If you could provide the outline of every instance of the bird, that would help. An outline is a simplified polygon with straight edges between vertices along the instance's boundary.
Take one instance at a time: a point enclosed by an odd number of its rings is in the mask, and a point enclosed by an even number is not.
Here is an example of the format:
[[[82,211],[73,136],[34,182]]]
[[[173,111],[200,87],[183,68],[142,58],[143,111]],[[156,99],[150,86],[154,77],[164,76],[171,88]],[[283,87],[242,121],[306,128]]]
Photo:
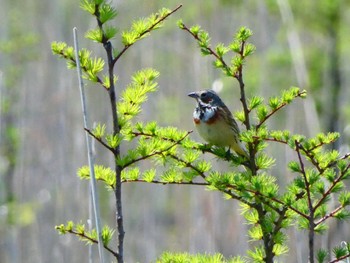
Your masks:
[[[197,105],[193,113],[193,120],[199,134],[210,145],[214,145],[220,147],[228,147],[233,150],[239,155],[244,157],[249,158],[247,151],[239,138],[240,132],[238,125],[227,106],[224,103],[215,91],[211,90],[201,90],[203,91],[192,92],[187,95],[192,98],[193,98],[197,101]]]

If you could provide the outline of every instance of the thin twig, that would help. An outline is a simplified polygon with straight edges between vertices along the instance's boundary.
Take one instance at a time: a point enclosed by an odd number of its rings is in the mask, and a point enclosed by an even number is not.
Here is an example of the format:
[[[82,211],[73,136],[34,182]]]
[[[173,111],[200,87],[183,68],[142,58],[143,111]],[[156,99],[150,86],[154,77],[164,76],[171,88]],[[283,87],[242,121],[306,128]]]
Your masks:
[[[350,157],[350,153],[346,153],[346,154],[340,157],[336,160],[328,164],[326,168],[325,169],[329,168],[337,164],[340,160],[344,160]]]
[[[243,79],[243,66],[241,65],[237,70],[236,74],[233,76],[238,80],[240,89],[240,96],[241,94],[240,100],[242,104],[244,112],[245,118],[244,123],[246,127],[247,130],[250,130],[251,126],[250,124],[249,111],[245,94],[245,85]],[[246,42],[244,41],[242,41],[239,53],[241,57],[242,61],[244,58],[244,50]]]
[[[123,169],[135,163],[149,158],[156,155],[160,155],[163,153],[168,151],[172,148],[177,145],[187,137],[191,132],[187,132],[185,136],[184,136],[180,139],[178,141],[174,141],[173,144],[172,144],[164,149],[157,151],[155,151],[147,155],[139,157],[139,158],[134,159],[127,163],[122,166],[122,170]]]
[[[336,213],[337,213],[341,210],[344,209],[344,206],[340,205],[331,212],[320,219],[316,222],[315,221],[315,226],[319,225],[320,224],[326,220],[331,217],[334,217]]]
[[[350,164],[348,164],[344,171],[342,173],[338,178],[334,180],[332,184],[328,189],[323,195],[323,196],[318,202],[315,206],[315,209],[319,207],[323,202],[330,194],[335,186],[339,183],[346,174],[350,168]]]
[[[278,107],[273,110],[267,115],[265,117],[259,124],[256,125],[257,129],[263,125],[261,124],[263,124],[273,115],[278,111],[284,107],[288,105],[289,104],[285,102],[283,103]],[[302,91],[300,92],[295,97],[295,98],[300,97],[305,94],[306,94],[306,91]]]
[[[325,169],[322,169],[319,164],[315,159],[314,156],[315,158],[314,154],[311,153],[311,151],[307,150],[300,144],[299,145],[300,151],[301,149],[310,160],[311,162],[316,168],[320,174],[320,175],[324,173]]]
[[[86,235],[73,230],[68,230],[67,232],[81,237],[82,238],[88,240],[93,243],[99,244],[99,241],[90,237],[86,236]],[[106,245],[103,244],[103,247],[112,254],[113,254],[116,258],[118,254]]]
[[[225,69],[226,72],[230,74],[229,75],[236,78],[235,74],[232,72],[230,68],[223,59],[223,58],[216,53],[212,48],[208,46],[207,48],[206,46],[206,50],[218,60],[220,61]],[[197,34],[195,34],[184,24],[183,23],[181,28],[186,31],[194,37],[197,41],[201,41]]]
[[[142,38],[145,34],[149,33],[159,24],[164,21],[164,20],[175,12],[182,7],[182,4],[176,7],[176,8],[166,15],[162,17],[155,23],[150,27],[141,33],[139,35],[136,39],[136,40],[133,44],[125,45],[124,47],[119,53],[113,60],[112,62],[113,66],[126,51],[138,40]]]
[[[128,180],[123,180],[122,183],[135,183],[133,182],[142,183],[149,183],[167,185],[172,185],[170,184],[177,185],[187,185],[204,186],[209,186],[210,184],[206,182],[198,182],[188,181],[190,182],[183,181],[175,182],[177,181],[171,182],[169,182],[158,180],[147,181],[143,179],[126,179]]]
[[[84,128],[85,131],[96,140],[102,145],[113,153],[115,153],[115,149],[111,147],[100,138],[96,137],[91,131],[90,129]]]
[[[169,156],[175,160],[183,164],[187,167],[195,171],[206,181],[207,181],[207,176],[200,170],[191,163],[186,161],[175,155],[170,154]],[[239,196],[235,194],[229,189],[217,189],[220,191],[230,196],[234,199],[238,200],[252,207],[254,207],[254,204],[244,199],[243,200],[243,196]]]
[[[282,205],[283,207],[287,207],[289,209],[293,211],[297,214],[301,216],[306,219],[310,218],[309,217],[309,216],[297,209],[292,206],[286,204],[282,201],[278,199],[277,198],[264,196],[262,193],[258,192],[257,192],[258,194],[267,199],[269,199],[273,201]],[[297,200],[300,199],[301,197],[299,198],[297,195]],[[301,196],[303,195],[299,195]]]
[[[160,137],[157,134],[153,133],[137,132],[131,132],[131,134],[132,134],[136,137],[140,136],[151,137],[149,138],[156,137]],[[160,139],[167,141],[176,142],[176,140],[169,138],[163,137]],[[189,134],[193,133],[193,130],[191,130],[186,132],[188,133],[184,136],[190,135]],[[179,140],[180,143],[183,139],[180,139],[182,140]]]
[[[75,63],[76,67],[77,65],[77,60],[69,56],[68,56],[62,52],[57,53],[63,58],[71,61]],[[104,89],[108,90],[108,86],[107,88],[104,83],[100,77],[98,76],[96,76],[96,82],[102,85]],[[82,71],[86,73],[88,71],[86,67],[83,67],[81,64],[80,67],[82,70]]]
[[[345,255],[340,257],[337,259],[335,259],[329,262],[330,263],[334,263],[339,262],[347,258],[350,258],[350,253],[349,253]]]

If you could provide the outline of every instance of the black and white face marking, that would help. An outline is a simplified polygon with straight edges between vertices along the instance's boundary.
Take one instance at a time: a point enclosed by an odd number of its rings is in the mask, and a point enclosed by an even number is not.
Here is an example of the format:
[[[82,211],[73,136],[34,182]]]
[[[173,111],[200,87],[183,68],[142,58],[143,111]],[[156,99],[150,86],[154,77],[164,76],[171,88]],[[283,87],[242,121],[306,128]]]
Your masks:
[[[217,107],[213,107],[208,104],[204,104],[200,102],[199,102],[193,114],[193,118],[196,119],[206,122],[210,120],[211,118],[215,116],[217,109]]]

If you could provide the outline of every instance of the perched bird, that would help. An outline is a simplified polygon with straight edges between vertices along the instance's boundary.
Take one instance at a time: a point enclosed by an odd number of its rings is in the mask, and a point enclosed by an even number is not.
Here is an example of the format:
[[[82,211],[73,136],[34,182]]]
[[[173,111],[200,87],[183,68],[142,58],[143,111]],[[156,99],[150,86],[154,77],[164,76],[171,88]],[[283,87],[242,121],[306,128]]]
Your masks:
[[[200,136],[211,145],[222,147],[229,147],[234,150],[238,154],[248,158],[248,154],[239,138],[239,128],[230,111],[217,94],[212,90],[202,90],[204,91],[192,92],[187,95],[197,100],[197,106],[194,111],[193,116],[194,122]]]

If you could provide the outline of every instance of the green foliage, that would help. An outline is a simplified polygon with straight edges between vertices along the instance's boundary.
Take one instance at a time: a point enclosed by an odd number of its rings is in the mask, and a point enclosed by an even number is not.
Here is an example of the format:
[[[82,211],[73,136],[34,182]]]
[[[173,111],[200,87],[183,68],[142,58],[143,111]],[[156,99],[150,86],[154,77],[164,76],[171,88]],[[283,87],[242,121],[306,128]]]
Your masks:
[[[213,63],[214,67],[221,69],[226,76],[238,78],[247,57],[251,55],[255,50],[255,46],[250,43],[247,43],[247,40],[251,37],[252,33],[250,30],[244,27],[240,28],[235,37],[234,38],[233,42],[228,45],[221,43],[217,44],[215,48],[211,47],[209,34],[198,25],[195,25],[189,28],[184,24],[182,20],[179,20],[177,24],[179,28],[186,31],[192,35],[195,39],[200,49],[202,55],[205,56],[212,55],[215,59]],[[224,56],[230,52],[234,52],[232,53],[235,54],[231,60],[231,64],[225,63]]]
[[[106,126],[107,125],[98,123],[95,128],[94,128],[92,132],[95,138],[100,139],[102,139],[105,135],[106,130]]]
[[[236,34],[234,41],[238,41],[236,40],[243,42],[247,41],[253,34],[251,30],[245,27],[241,27],[237,33]]]
[[[97,1],[87,0],[81,0],[81,8],[86,11],[93,15],[97,17],[98,23],[98,28],[89,30],[86,32],[85,37],[89,39],[99,43],[103,43],[113,38],[117,34],[118,30],[117,28],[103,24],[113,19],[117,16],[117,10],[105,1],[101,0]]]
[[[250,227],[248,233],[253,245],[247,252],[247,259],[239,257],[226,260],[221,254],[209,255],[197,255],[164,253],[156,262],[273,262],[275,257],[288,253],[286,229],[294,225],[314,233],[323,234],[327,229],[328,220],[334,218],[341,220],[349,218],[350,193],[345,186],[345,180],[349,178],[350,172],[349,155],[342,156],[336,151],[331,151],[326,148],[340,137],[338,133],[319,133],[313,139],[286,131],[272,130],[267,127],[267,120],[296,99],[306,97],[306,91],[295,87],[285,90],[278,96],[273,96],[267,100],[259,96],[245,97],[243,71],[247,58],[254,53],[255,47],[248,41],[253,34],[250,29],[243,27],[238,30],[231,43],[212,46],[210,35],[198,25],[188,27],[180,20],[177,25],[192,36],[196,41],[202,55],[212,57],[216,68],[220,69],[224,75],[237,79],[241,94],[242,110],[236,113],[236,118],[244,124],[245,130],[241,132],[240,138],[246,146],[250,158],[238,156],[223,147],[197,144],[188,137],[191,132],[182,131],[174,127],[161,127],[153,120],[141,122],[138,118],[149,95],[157,90],[158,86],[156,80],[160,73],[148,67],[133,74],[130,84],[118,92],[119,97],[115,98],[111,88],[116,84],[117,76],[113,75],[114,65],[130,46],[147,36],[154,30],[162,26],[164,20],[176,10],[162,9],[157,13],[133,22],[131,28],[120,33],[121,50],[113,49],[110,39],[116,37],[118,29],[107,25],[108,21],[115,18],[117,13],[105,0],[84,0],[81,4],[83,9],[97,18],[97,29],[88,30],[86,38],[103,44],[108,56],[108,75],[103,74],[105,63],[102,58],[93,58],[90,51],[83,49],[79,51],[82,70],[86,79],[99,84],[111,94],[111,101],[116,108],[113,132],[108,132],[107,124],[98,124],[89,134],[114,154],[116,171],[100,165],[95,165],[94,170],[96,179],[104,183],[108,188],[116,191],[121,188],[121,183],[138,182],[169,184],[186,184],[206,186],[209,190],[220,191],[226,199],[234,199],[240,201],[242,208],[242,213]],[[276,160],[263,151],[272,143],[277,143],[289,148],[293,153],[293,158],[288,165],[293,177],[282,188],[278,183],[273,166]],[[84,224],[69,223],[55,227],[62,234],[71,233],[90,244],[97,242],[95,230],[86,231]],[[56,42],[51,44],[53,53],[66,60],[70,68],[74,68],[76,64],[73,48],[64,43]],[[217,171],[210,162],[201,158],[205,154],[209,154],[235,168],[224,171]],[[102,231],[104,247],[108,246],[114,231],[106,226]],[[78,170],[78,176],[83,179],[91,178],[89,167],[85,166]],[[349,251],[341,247],[335,247],[333,253],[337,259],[346,256]],[[323,262],[327,255],[322,249],[316,255],[319,262]],[[143,168],[138,164],[144,161],[152,162],[152,168]],[[120,144],[128,144],[127,150],[119,152]]]
[[[97,239],[97,233],[95,229],[87,230],[86,229],[85,224],[79,223],[74,223],[73,221],[69,221],[65,224],[63,224],[55,226],[55,228],[58,232],[58,233],[63,235],[69,233],[73,234],[88,245],[92,245],[98,242]],[[115,230],[106,225],[104,226],[103,226],[101,234],[102,234],[102,241],[104,245],[104,247],[108,247],[108,245],[113,238],[113,237]]]
[[[270,98],[269,99],[267,104],[262,104],[263,100],[263,98],[257,97],[253,97],[253,106],[255,107],[251,107],[252,105],[249,106],[250,110],[255,109],[256,111],[255,113],[259,122],[257,125],[259,127],[273,115],[278,111],[290,103],[297,98],[305,98],[306,94],[306,91],[304,90],[301,91],[299,88],[293,87],[288,90],[283,91],[282,95],[280,97],[274,96]]]
[[[264,99],[262,97],[254,96],[252,97],[248,100],[248,105],[249,105],[248,107],[250,111],[251,111],[256,108],[262,104]]]
[[[319,263],[321,263],[325,262],[327,255],[328,257],[328,252],[324,249],[319,249],[317,253],[316,258]]]
[[[253,262],[262,262],[260,263],[264,262],[265,254],[263,247],[257,246],[253,249],[255,250],[251,250],[247,251],[248,256],[250,257]]]
[[[336,259],[338,259],[342,258],[347,255],[349,254],[349,248],[345,246],[346,247],[342,246],[338,246],[334,247],[332,251]]]
[[[53,54],[57,55],[60,57],[70,60],[74,60],[74,51],[73,47],[69,47],[66,43],[62,42],[58,42],[54,41],[53,43],[52,41],[51,47]]]
[[[256,96],[249,98],[242,102],[243,109],[235,114],[236,118],[246,126],[247,130],[242,132],[240,137],[249,147],[250,154],[254,156],[254,162],[245,163],[247,171],[242,173],[234,172],[220,173],[212,170],[205,179],[209,184],[208,189],[222,191],[226,198],[235,198],[244,204],[243,214],[251,227],[248,232],[251,239],[257,242],[264,240],[264,246],[258,245],[247,252],[253,262],[272,262],[272,258],[287,253],[286,237],[283,230],[296,223],[302,229],[306,229],[314,233],[323,234],[328,228],[326,221],[331,218],[344,219],[349,218],[349,211],[345,208],[349,205],[350,197],[349,193],[345,188],[344,180],[348,178],[350,165],[348,161],[348,156],[341,157],[337,151],[330,151],[326,149],[328,145],[336,141],[339,137],[338,133],[318,134],[313,138],[306,138],[305,136],[284,131],[269,130],[266,126],[266,121],[297,98],[306,98],[306,91],[295,87],[282,91],[281,96],[273,96],[265,102],[263,98]],[[243,91],[244,87],[242,75],[242,69],[245,63],[246,57],[252,54],[255,48],[252,44],[245,42],[251,37],[252,33],[248,28],[241,28],[228,46],[221,43],[211,49],[209,34],[198,26],[188,27],[180,20],[178,26],[192,35],[197,42],[203,56],[211,55],[214,59],[214,66],[222,70],[225,75],[238,79],[241,91],[241,98],[245,99]],[[294,180],[287,184],[286,189],[280,189],[274,176],[268,174],[275,160],[262,152],[268,145],[268,143],[280,143],[293,150],[296,158],[287,165],[294,174]],[[239,165],[239,162],[219,149],[209,150],[204,147],[204,150],[229,161]],[[230,51],[234,52],[229,64],[226,61],[226,56]],[[325,256],[321,250],[317,257],[322,262]],[[339,203],[334,207],[330,203],[331,197]],[[253,116],[258,121],[251,126]],[[338,257],[344,254],[339,253]],[[272,246],[268,245],[269,241]]]
[[[95,165],[94,168],[95,176],[97,180],[103,181],[106,185],[108,189],[115,189],[116,182],[116,178],[115,171],[108,167],[105,167],[101,165]],[[77,172],[77,174],[79,178],[88,180],[90,177],[90,168],[87,166],[82,166]]]
[[[247,261],[240,257],[231,258],[229,259],[225,259],[223,255],[218,253],[212,255],[208,254],[197,254],[179,253],[175,253],[165,252],[157,259],[156,263],[243,263],[247,262]]]
[[[164,8],[155,13],[156,14],[151,14],[149,17],[140,19],[133,22],[131,29],[123,31],[121,37],[122,35],[122,42],[125,46],[129,46],[133,45],[137,41],[149,36],[150,32],[150,31],[158,29],[162,26],[162,22],[166,16],[167,17],[171,12],[171,10]]]
[[[81,65],[82,70],[84,74],[83,75],[84,78],[89,80],[92,82],[102,82],[98,75],[104,68],[104,59],[96,57],[92,58],[91,55],[91,51],[85,49],[79,50],[79,58]],[[63,42],[52,42],[51,47],[53,54],[57,55],[61,58],[67,59],[67,64],[68,68],[76,68],[76,62],[74,52],[74,48],[70,46]]]
[[[284,254],[287,254],[289,250],[288,246],[279,244],[277,244],[279,243],[275,244],[273,248],[273,252],[276,256],[280,256]]]
[[[118,16],[115,8],[105,1],[81,0],[81,7],[97,18],[98,24],[97,28],[88,30],[85,35],[86,38],[105,45],[105,48],[109,49],[106,44],[109,43],[110,39],[115,38],[118,32],[118,28],[104,24]],[[163,8],[156,13],[151,15],[147,18],[145,18],[134,21],[130,30],[126,30],[121,33],[121,42],[125,47],[120,51],[116,50],[112,50],[115,57],[111,58],[113,65],[108,65],[113,67],[116,62],[124,53],[129,47],[138,41],[148,36],[153,31],[161,27],[165,19],[175,11]],[[104,88],[109,89],[112,81],[114,85],[118,77],[114,75],[113,78],[102,74],[102,76],[98,75],[104,70],[104,61],[100,58],[91,58],[91,52],[85,49],[79,50],[79,57],[84,78],[96,83],[97,82],[101,84]],[[68,68],[76,68],[76,63],[73,48],[62,42],[53,42],[51,46],[52,52],[67,61]]]
[[[118,111],[119,120],[119,124],[122,130],[121,133],[126,133],[130,132],[130,128],[128,122],[135,117],[141,112],[141,106],[147,99],[148,93],[155,92],[157,88],[157,84],[154,80],[159,76],[159,72],[149,68],[150,69],[144,69],[135,73],[132,78],[132,81],[122,93],[119,101],[117,105]]]

